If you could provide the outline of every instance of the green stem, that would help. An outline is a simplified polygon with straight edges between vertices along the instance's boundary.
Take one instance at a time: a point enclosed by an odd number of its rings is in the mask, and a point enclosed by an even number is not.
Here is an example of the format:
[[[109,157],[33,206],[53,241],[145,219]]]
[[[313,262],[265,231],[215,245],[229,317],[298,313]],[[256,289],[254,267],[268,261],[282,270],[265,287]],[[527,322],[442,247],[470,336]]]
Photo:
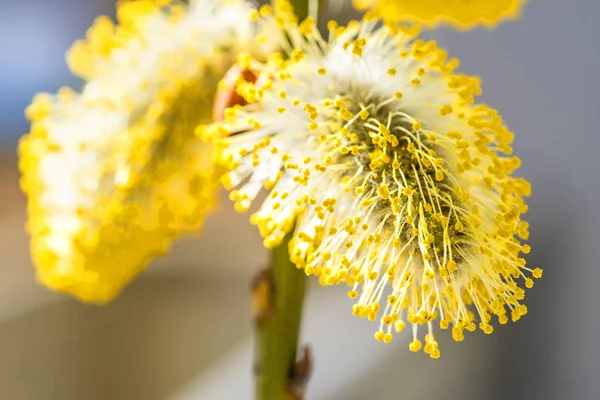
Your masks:
[[[265,275],[269,282],[269,293],[270,301],[267,302],[270,309],[262,318],[257,319],[256,358],[256,400],[284,400],[297,399],[301,395],[294,395],[293,387],[301,377],[297,376],[296,365],[299,332],[301,323],[302,308],[305,289],[306,274],[297,268],[289,261],[288,245],[290,234],[281,245],[273,249],[270,268]]]

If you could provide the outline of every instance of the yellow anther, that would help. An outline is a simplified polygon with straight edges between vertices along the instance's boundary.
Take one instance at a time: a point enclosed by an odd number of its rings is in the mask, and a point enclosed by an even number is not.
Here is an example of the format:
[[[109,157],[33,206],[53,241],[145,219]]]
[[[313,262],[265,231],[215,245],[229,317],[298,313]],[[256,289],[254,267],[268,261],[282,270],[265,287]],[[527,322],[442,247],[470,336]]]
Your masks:
[[[394,327],[395,331],[397,332],[401,332],[405,329],[406,325],[404,321],[400,320],[400,321],[395,322]]]
[[[339,110],[340,117],[346,121],[348,121],[351,119],[352,119],[353,114],[347,109],[343,107]]]
[[[307,17],[299,26],[299,30],[302,34],[306,36],[312,34],[313,28],[315,25],[315,20],[311,17]]]
[[[443,116],[448,115],[452,113],[453,109],[450,105],[445,105],[440,108],[440,114]]]
[[[422,347],[422,342],[417,339],[414,340],[414,341],[410,343],[409,347],[410,351],[414,352],[418,352]]]
[[[525,280],[525,284],[526,288],[530,288],[529,289],[533,287],[534,286],[534,282],[533,279],[530,278],[526,278]]]
[[[378,187],[377,191],[378,195],[383,199],[387,199],[386,200],[390,198],[389,188],[387,184],[383,184],[383,183]]]

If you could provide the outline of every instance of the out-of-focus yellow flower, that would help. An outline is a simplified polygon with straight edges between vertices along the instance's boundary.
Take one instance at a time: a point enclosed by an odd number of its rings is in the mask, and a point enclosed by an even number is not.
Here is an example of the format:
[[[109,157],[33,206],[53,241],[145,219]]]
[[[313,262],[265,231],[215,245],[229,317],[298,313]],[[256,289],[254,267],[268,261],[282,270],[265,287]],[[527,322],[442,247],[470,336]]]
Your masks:
[[[64,88],[57,95],[39,94],[25,113],[32,123],[31,132],[22,139],[19,149],[23,188],[29,199],[28,208],[32,256],[42,283],[57,291],[68,292],[85,301],[102,303],[110,300],[155,257],[165,252],[173,239],[185,232],[193,232],[199,229],[207,212],[215,206],[215,196],[220,172],[215,165],[212,146],[202,142],[193,134],[196,127],[211,120],[212,104],[219,81],[234,61],[236,51],[262,48],[255,43],[255,27],[249,17],[250,9],[243,0],[198,0],[187,6],[156,0],[118,3],[118,26],[105,17],[98,18],[88,32],[86,40],[77,42],[67,56],[71,70],[88,81],[80,94]]]
[[[523,6],[526,0],[354,0],[355,7],[360,10],[373,9],[386,19],[421,23],[425,26],[435,26],[442,23],[465,29],[481,25],[489,27],[493,27],[503,20],[508,19],[515,19],[519,17]]]
[[[289,250],[293,261],[309,275],[317,275],[322,285],[349,284],[349,297],[357,300],[352,312],[370,320],[380,320],[375,339],[390,343],[393,331],[402,331],[407,323],[412,324],[413,340],[409,348],[415,352],[423,346],[417,332],[426,328],[424,351],[436,359],[440,354],[432,325],[438,319],[441,330],[451,327],[454,340],[463,341],[464,330],[475,330],[477,321],[482,331],[491,334],[494,315],[500,324],[517,320],[526,313],[524,287],[530,288],[543,271],[528,268],[519,253],[527,254],[531,249],[518,239],[528,239],[528,224],[520,219],[527,209],[524,199],[531,192],[527,180],[511,176],[521,163],[510,147],[513,137],[498,112],[474,100],[480,93],[479,79],[453,72],[459,63],[434,43],[414,38],[419,30],[390,24],[380,27],[370,14],[361,22],[353,22],[344,28],[331,21],[328,42],[321,37],[310,18],[298,25],[285,26],[291,45],[285,54],[275,53],[266,64],[250,61],[251,68],[261,76],[256,83],[239,84],[238,91],[251,104],[228,109],[225,123],[213,127],[212,133],[223,148],[229,171],[223,178],[239,211],[247,211],[262,187],[270,193],[250,220],[259,227],[267,247],[279,246],[287,232],[294,231]]]

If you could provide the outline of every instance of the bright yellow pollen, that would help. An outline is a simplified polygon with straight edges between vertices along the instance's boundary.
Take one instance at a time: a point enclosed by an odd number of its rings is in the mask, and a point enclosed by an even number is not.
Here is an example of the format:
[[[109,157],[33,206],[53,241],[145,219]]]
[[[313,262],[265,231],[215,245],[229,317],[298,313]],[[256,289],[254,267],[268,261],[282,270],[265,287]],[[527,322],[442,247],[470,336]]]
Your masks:
[[[404,321],[399,321],[394,324],[394,328],[396,332],[401,332],[405,329],[406,325]]]
[[[440,108],[440,114],[443,116],[450,115],[448,114],[452,113],[453,109],[452,107],[448,105],[445,105]]]
[[[422,342],[417,339],[414,340],[414,341],[410,343],[409,347],[410,351],[414,352],[418,352],[422,347]]]
[[[534,282],[531,278],[527,278],[525,281],[525,286],[528,288],[532,288],[534,286]]]

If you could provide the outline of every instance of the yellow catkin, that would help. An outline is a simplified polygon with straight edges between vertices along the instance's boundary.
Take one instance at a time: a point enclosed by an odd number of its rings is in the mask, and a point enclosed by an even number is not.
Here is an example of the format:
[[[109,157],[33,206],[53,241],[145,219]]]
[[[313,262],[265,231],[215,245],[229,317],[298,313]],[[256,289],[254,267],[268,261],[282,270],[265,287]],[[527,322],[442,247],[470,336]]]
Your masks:
[[[456,1],[440,0],[353,0],[354,6],[360,10],[370,10],[389,19],[414,23],[416,22],[429,27],[434,27],[440,24],[446,24],[461,29],[467,29],[479,26],[494,27],[503,20],[519,18],[527,0],[474,0],[470,1],[460,0]]]
[[[512,176],[520,164],[510,145],[514,137],[496,110],[474,101],[481,92],[478,78],[453,72],[458,63],[433,41],[426,42],[415,37],[414,33],[379,25],[372,17],[344,28],[344,34],[330,39],[327,46],[312,46],[324,42],[317,31],[288,22],[282,28],[291,40],[290,54],[302,54],[302,63],[267,62],[257,66],[261,74],[275,77],[262,98],[245,107],[236,107],[229,122],[215,127],[214,141],[225,148],[226,179],[239,211],[247,211],[262,186],[272,192],[251,217],[269,249],[282,243],[284,236],[294,227],[290,248],[291,259],[309,275],[316,275],[322,285],[348,284],[350,298],[356,301],[352,313],[380,323],[375,339],[389,343],[394,330],[401,331],[410,323],[415,336],[410,348],[438,359],[440,353],[432,328],[450,329],[456,341],[477,328],[491,334],[496,318],[500,324],[520,319],[527,311],[522,302],[533,280],[542,277],[541,269],[530,270],[522,256],[532,249],[520,241],[528,239],[528,224],[520,218],[527,209],[524,198],[530,194],[530,185],[525,179]],[[299,107],[293,119],[277,111],[279,107]],[[425,329],[425,345],[416,337]],[[227,138],[229,131],[244,132]],[[295,93],[292,100],[280,93]],[[255,128],[249,121],[259,121],[261,126]],[[419,77],[418,86],[410,81]]]
[[[197,125],[211,122],[212,104],[219,81],[236,58],[231,50],[255,49],[248,6],[241,0],[198,0],[188,7],[177,2],[157,1],[118,2],[116,25],[106,17],[99,17],[86,35],[86,39],[75,43],[67,57],[73,72],[88,81],[80,94],[64,88],[57,95],[39,94],[25,112],[31,123],[31,132],[22,139],[19,147],[22,187],[28,198],[28,230],[31,235],[31,251],[40,281],[54,290],[69,293],[85,301],[102,303],[110,300],[155,257],[165,252],[174,238],[186,232],[195,232],[201,227],[206,213],[213,208],[221,171],[215,162],[215,149],[201,140],[205,130]]]

